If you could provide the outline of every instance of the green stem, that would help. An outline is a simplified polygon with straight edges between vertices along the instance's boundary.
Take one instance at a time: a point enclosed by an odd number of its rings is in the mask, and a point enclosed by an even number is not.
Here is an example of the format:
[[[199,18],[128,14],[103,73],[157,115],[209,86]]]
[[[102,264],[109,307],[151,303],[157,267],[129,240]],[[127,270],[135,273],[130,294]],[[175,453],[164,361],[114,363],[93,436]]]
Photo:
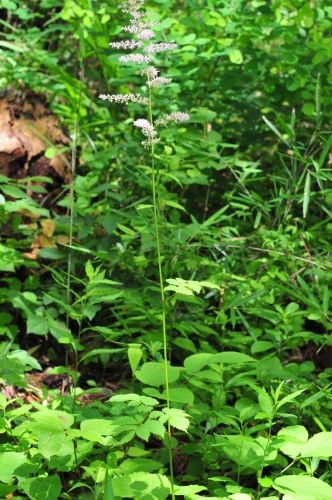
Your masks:
[[[80,69],[80,86],[77,107],[75,115],[71,156],[71,179],[69,193],[69,240],[68,244],[69,248],[67,266],[67,278],[66,289],[67,305],[71,306],[71,282],[72,260],[73,229],[74,223],[74,184],[76,172],[77,141],[79,129],[79,118],[82,99],[84,74],[84,62],[81,60]],[[69,311],[67,313],[66,320],[67,328],[69,325]]]
[[[72,250],[73,238],[74,216],[74,184],[76,172],[76,168],[77,146],[79,130],[79,119],[82,100],[84,75],[85,69],[83,57],[80,62],[80,84],[77,107],[75,116],[71,157],[71,178],[69,194],[69,216],[70,220],[69,227],[69,248],[67,266],[66,300],[67,301],[66,326],[69,328],[70,319],[69,308],[72,302],[71,280],[72,268]],[[77,375],[78,367],[78,352],[74,341],[71,345],[74,352],[76,376],[72,388],[73,399],[72,406],[72,411],[73,413],[76,401]],[[66,350],[66,366],[68,366],[68,350]]]
[[[153,215],[157,252],[157,256],[159,280],[161,302],[162,308],[162,325],[163,347],[165,374],[166,406],[169,411],[170,408],[169,380],[168,363],[168,345],[167,338],[166,315],[166,308],[163,273],[161,252],[160,233],[158,220],[159,214],[157,195],[157,189],[156,170],[154,152],[154,145],[152,140],[150,149],[151,151],[152,181],[153,209]],[[169,459],[171,490],[171,496],[172,500],[175,500],[174,487],[174,479],[173,460],[171,444],[170,440],[171,436],[171,431],[170,420],[168,417],[167,427],[168,439],[167,437]],[[149,120],[152,127],[153,127],[152,105],[152,98],[151,89],[149,89]]]

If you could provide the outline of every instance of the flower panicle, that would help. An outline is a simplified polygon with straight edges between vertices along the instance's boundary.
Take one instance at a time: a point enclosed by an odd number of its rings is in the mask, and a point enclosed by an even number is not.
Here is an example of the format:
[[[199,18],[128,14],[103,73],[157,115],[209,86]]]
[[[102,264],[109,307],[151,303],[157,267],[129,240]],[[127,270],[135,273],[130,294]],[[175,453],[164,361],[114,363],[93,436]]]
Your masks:
[[[126,0],[121,4],[121,8],[122,12],[127,13],[133,16],[138,15],[138,17],[141,17],[142,13],[140,13],[140,9],[144,6],[144,0]]]
[[[151,54],[155,54],[166,51],[175,50],[178,46],[175,42],[167,43],[162,42],[164,43],[153,43],[147,46],[143,49],[145,53]]]
[[[127,104],[131,102],[133,103],[137,103],[147,105],[149,104],[149,99],[139,94],[135,94],[131,93],[129,94],[103,94],[99,95],[100,99],[105,101],[106,100],[112,102],[118,103]]]
[[[171,113],[162,115],[162,116],[155,121],[155,126],[157,127],[162,126],[166,126],[170,122],[181,123],[186,122],[190,120],[190,116],[188,113],[184,112],[177,111]]]
[[[155,34],[153,30],[149,29],[144,29],[139,31],[138,31],[137,35],[140,40],[143,41],[149,40],[153,38],[154,38]]]
[[[150,80],[155,79],[158,75],[159,72],[158,69],[153,66],[148,66],[140,71],[140,75],[143,76],[148,76],[146,77]]]
[[[140,118],[134,121],[134,126],[140,129],[142,133],[146,138],[146,140],[142,141],[142,143],[145,147],[149,147],[153,144],[154,144],[158,143],[160,139],[157,136],[157,132],[153,124],[148,121],[147,119]]]
[[[152,79],[148,79],[147,84],[150,88],[155,87],[160,87],[171,83],[172,82],[172,78],[162,77],[156,77]]]
[[[154,127],[147,119],[139,118],[134,121],[134,126],[140,129],[145,136],[151,138],[155,137],[157,133]]]
[[[130,54],[122,56],[120,56],[119,61],[122,62],[126,63],[143,64],[147,64],[151,62],[151,57],[149,56],[138,53],[136,54]]]
[[[140,41],[128,40],[125,40],[117,42],[112,42],[108,45],[115,49],[134,50],[134,49],[139,48],[140,48],[142,44],[141,43]]]
[[[154,31],[151,28],[158,23],[150,22],[141,22],[132,20],[132,22],[128,25],[122,26],[121,29],[123,31],[128,32],[132,34],[136,34],[140,39],[144,40],[148,40],[154,37],[155,35]]]
[[[150,21],[145,14],[141,10],[144,5],[144,0],[125,0],[121,5],[121,10],[130,15],[129,24],[126,26],[122,26],[122,31],[127,32],[133,35],[133,39],[111,42],[110,45],[113,49],[121,49],[127,51],[141,49],[137,52],[119,56],[119,61],[123,63],[131,63],[144,66],[139,73],[146,78],[146,84],[149,89],[149,97],[142,96],[144,95],[131,93],[127,94],[105,94],[99,95],[100,99],[122,104],[137,103],[147,105],[151,105],[151,89],[161,87],[172,83],[172,78],[160,76],[157,68],[151,64],[153,57],[160,53],[177,49],[178,45],[174,42],[151,42],[155,35],[153,28],[158,22]],[[187,122],[190,118],[188,113],[177,111],[162,115],[156,121],[139,118],[134,121],[134,126],[139,129],[144,137],[142,144],[148,148],[159,141],[157,128],[167,126],[170,122],[179,123]]]

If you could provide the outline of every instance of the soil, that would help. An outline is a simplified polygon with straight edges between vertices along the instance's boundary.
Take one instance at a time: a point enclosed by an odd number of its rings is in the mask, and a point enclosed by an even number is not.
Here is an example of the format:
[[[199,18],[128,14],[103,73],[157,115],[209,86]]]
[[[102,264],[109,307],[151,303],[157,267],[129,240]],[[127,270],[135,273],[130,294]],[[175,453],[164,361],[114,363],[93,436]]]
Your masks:
[[[70,182],[70,167],[67,157],[62,151],[68,146],[69,140],[59,123],[58,119],[49,111],[45,98],[28,91],[23,92],[7,91],[4,95],[0,96],[0,174],[15,179],[22,179],[27,177],[44,176],[51,178],[54,182],[50,185],[44,184],[48,191],[47,199],[50,199],[49,192],[57,189],[63,184]],[[51,157],[45,154],[50,147],[55,148],[60,152]],[[41,204],[46,205],[40,198]],[[41,195],[32,195],[36,197]]]

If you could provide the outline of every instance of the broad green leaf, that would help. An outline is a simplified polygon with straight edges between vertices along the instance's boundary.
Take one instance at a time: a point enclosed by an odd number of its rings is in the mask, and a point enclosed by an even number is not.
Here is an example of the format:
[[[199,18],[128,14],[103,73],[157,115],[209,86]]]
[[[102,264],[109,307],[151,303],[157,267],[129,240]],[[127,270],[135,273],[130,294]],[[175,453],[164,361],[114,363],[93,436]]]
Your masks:
[[[49,329],[51,334],[57,339],[60,344],[69,344],[73,342],[74,338],[69,328],[63,323],[57,320],[55,320],[50,316],[48,316]]]
[[[309,457],[328,458],[332,456],[332,432],[320,432],[311,437],[302,449],[301,454],[302,457]]]
[[[243,60],[243,56],[241,51],[240,50],[235,48],[231,48],[229,52],[229,57],[230,61],[234,64],[242,64]]]
[[[300,496],[304,500],[325,500],[332,499],[332,487],[325,482],[317,478],[303,475],[286,475],[275,478],[274,485],[275,489],[284,494],[290,495],[293,493]]]
[[[74,421],[73,415],[62,411],[46,409],[40,411],[36,413],[31,414],[31,418],[35,421],[31,424],[31,428],[37,433],[42,432],[51,432],[55,433],[58,432],[60,433],[69,428],[73,425]]]
[[[187,371],[194,373],[198,372],[202,369],[208,364],[210,360],[213,355],[209,353],[197,353],[199,354],[194,354],[186,358],[184,362],[184,367],[185,367]]]
[[[19,349],[19,350],[12,351],[11,353],[7,355],[7,359],[11,360],[15,360],[17,363],[23,367],[27,366],[32,368],[36,370],[42,370],[42,368],[38,361],[27,352]]]
[[[136,500],[144,500],[148,498],[151,500],[163,500],[169,497],[170,489],[170,482],[166,476],[159,474],[153,474],[146,472],[134,472],[136,473],[127,474],[122,477],[114,477],[112,481],[113,486],[113,490],[115,497],[124,498],[132,498]]]
[[[164,363],[148,362],[143,364],[140,370],[136,371],[135,375],[138,380],[147,385],[158,387],[158,386],[165,385],[165,367]],[[180,368],[171,366],[168,366],[168,379],[169,383],[173,383],[179,378],[180,374]]]
[[[169,391],[170,402],[182,403],[192,405],[194,402],[195,397],[193,392],[190,390],[186,388],[170,388]],[[166,393],[164,390],[162,397],[166,399]]]
[[[272,342],[268,341],[254,341],[251,347],[251,352],[254,354],[258,353],[265,352],[268,350],[275,349],[275,345]]]
[[[184,387],[178,388],[172,388],[172,386],[169,390],[169,397],[171,402],[181,403],[190,405],[194,403],[195,398],[194,393],[190,390]],[[167,398],[166,390],[161,393],[156,389],[150,387],[143,389],[145,393],[151,396],[159,399],[166,400]]]
[[[8,483],[12,482],[15,471],[27,461],[26,455],[22,452],[0,452],[0,481],[5,482],[3,483]]]
[[[268,449],[268,439],[262,436],[255,438],[248,436],[237,434],[238,435],[216,436],[216,444],[213,446],[222,447],[223,452],[233,461],[238,464],[240,464],[246,469],[256,471],[261,469],[263,462],[266,464],[271,463],[277,458],[277,451],[273,450],[267,453]]]
[[[27,333],[33,333],[39,335],[46,335],[49,331],[49,325],[48,321],[44,318],[40,316],[34,315],[28,317],[27,322]]]
[[[192,110],[190,118],[191,123],[204,123],[211,122],[216,118],[217,114],[215,111],[209,110],[211,109],[200,107],[202,108],[197,108]]]
[[[289,456],[293,459],[301,454],[303,447],[306,443],[308,439],[308,433],[305,427],[298,425],[290,426],[281,429],[278,433],[278,437],[282,438],[282,443],[280,449],[283,453]]]
[[[85,439],[103,444],[106,443],[105,439],[113,435],[117,426],[112,420],[102,419],[94,419],[83,420],[80,425],[81,436]]]
[[[128,458],[124,460],[121,464],[121,472],[131,473],[144,471],[149,473],[161,470],[163,468],[163,464],[161,462],[148,458],[139,457],[137,458]]]
[[[58,500],[62,489],[62,485],[60,479],[58,475],[51,475],[53,476],[30,478],[32,479],[24,479],[20,481],[20,485],[23,490],[28,496],[32,500]]]
[[[248,355],[241,353],[233,351],[226,351],[214,355],[213,354],[210,362],[216,363],[229,364],[239,364],[256,362],[256,360],[252,357]]]
[[[190,372],[197,372],[204,368],[204,367],[213,363],[228,364],[239,364],[256,362],[256,360],[250,356],[245,354],[232,351],[226,351],[219,353],[215,354],[203,353],[194,354],[186,358],[184,362],[184,367]]]
[[[63,432],[55,432],[38,432],[38,449],[41,454],[47,459],[55,455],[58,455],[63,448],[66,440]]]
[[[176,496],[180,495],[185,497],[185,498],[189,495],[194,495],[202,491],[206,491],[207,489],[206,487],[197,485],[190,485],[186,486],[175,486],[174,491]]]

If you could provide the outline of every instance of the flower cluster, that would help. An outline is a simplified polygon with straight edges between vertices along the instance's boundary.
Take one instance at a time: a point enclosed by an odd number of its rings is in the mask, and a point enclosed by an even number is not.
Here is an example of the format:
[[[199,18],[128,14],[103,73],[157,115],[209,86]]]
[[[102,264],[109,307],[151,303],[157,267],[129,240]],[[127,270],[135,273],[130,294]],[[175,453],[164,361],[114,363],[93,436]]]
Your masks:
[[[127,13],[133,16],[134,16],[135,13],[138,17],[142,17],[142,14],[138,11],[142,8],[144,4],[144,0],[126,0],[121,6],[121,8],[122,12]]]
[[[141,118],[134,121],[134,126],[140,129],[142,133],[146,138],[146,140],[142,141],[142,144],[147,147],[157,143],[159,142],[159,140],[157,136],[157,132],[155,128],[152,123],[150,123],[147,119],[143,119]]]
[[[190,120],[190,118],[189,113],[176,111],[169,114],[164,114],[163,116],[156,120],[155,125],[158,126],[166,126],[169,122],[173,122],[177,123],[186,122]]]
[[[124,104],[128,104],[129,102],[142,104],[146,105],[149,104],[149,99],[139,94],[134,94],[130,93],[132,94],[102,94],[98,96],[102,100],[107,100],[111,102],[121,103]]]
[[[131,63],[145,66],[140,72],[141,75],[146,77],[146,84],[149,90],[149,97],[145,97],[139,94],[106,94],[100,95],[100,98],[111,102],[127,104],[131,102],[135,103],[151,105],[151,95],[152,89],[170,84],[173,80],[167,77],[159,76],[159,72],[157,68],[151,64],[153,57],[157,54],[167,51],[173,50],[177,48],[177,44],[173,42],[166,42],[152,43],[151,41],[155,36],[153,28],[157,23],[150,21],[142,10],[144,6],[144,0],[125,0],[121,6],[121,10],[125,13],[130,15],[129,24],[122,27],[122,31],[132,34],[134,39],[111,42],[110,45],[113,49],[118,49],[128,51],[136,51],[132,53],[120,56],[119,61],[123,63]],[[190,116],[186,113],[176,112],[164,115],[153,123],[152,116],[150,120],[140,118],[134,121],[134,126],[140,129],[145,139],[142,143],[146,146],[150,146],[159,141],[156,128],[160,126],[165,126],[170,122],[178,123],[188,121]]]
[[[146,55],[140,54],[130,54],[128,55],[122,56],[119,58],[120,62],[126,62],[124,63],[131,62],[137,64],[146,64],[150,62],[151,62],[151,57]]]
[[[147,83],[150,88],[153,87],[159,87],[165,85],[166,85],[172,82],[172,79],[170,78],[160,77],[156,77],[148,80]]]
[[[173,43],[154,43],[149,45],[144,48],[144,52],[151,54],[158,53],[170,50],[173,50],[177,48],[177,44],[172,42]]]
[[[158,76],[159,71],[153,66],[148,66],[140,71],[140,75],[143,76],[147,76],[147,77],[149,80],[154,79]]]
[[[141,130],[143,134],[144,135],[149,138],[153,138],[158,134],[153,126],[148,120],[144,119],[138,119],[134,121],[134,126],[135,126]]]
[[[154,37],[154,31],[153,31],[150,29],[142,29],[142,30],[138,32],[138,38],[143,41],[144,40],[149,40]]]
[[[140,48],[141,46],[141,41],[125,40],[124,41],[114,42],[112,42],[109,44],[112,48],[117,49],[132,50],[136,48]]]

